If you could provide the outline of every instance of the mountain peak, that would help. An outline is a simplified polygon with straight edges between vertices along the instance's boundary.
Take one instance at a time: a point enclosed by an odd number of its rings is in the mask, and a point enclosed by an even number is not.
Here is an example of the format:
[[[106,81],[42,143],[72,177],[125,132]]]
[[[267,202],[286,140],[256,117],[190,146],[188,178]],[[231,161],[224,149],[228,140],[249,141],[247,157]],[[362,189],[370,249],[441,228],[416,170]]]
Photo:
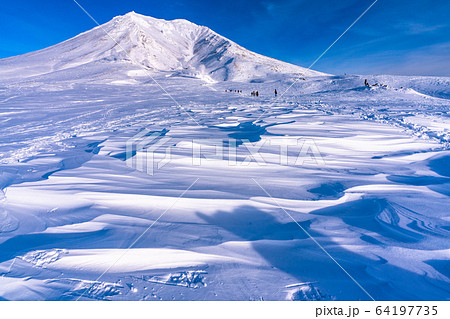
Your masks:
[[[122,21],[120,22],[128,21],[132,21],[139,24],[148,25],[156,25],[161,26],[166,25],[173,25],[180,24],[189,25],[190,27],[205,28],[205,27],[197,25],[185,19],[180,19],[168,20],[156,18],[149,16],[143,15],[135,12],[134,10],[123,15],[117,16],[110,21]]]

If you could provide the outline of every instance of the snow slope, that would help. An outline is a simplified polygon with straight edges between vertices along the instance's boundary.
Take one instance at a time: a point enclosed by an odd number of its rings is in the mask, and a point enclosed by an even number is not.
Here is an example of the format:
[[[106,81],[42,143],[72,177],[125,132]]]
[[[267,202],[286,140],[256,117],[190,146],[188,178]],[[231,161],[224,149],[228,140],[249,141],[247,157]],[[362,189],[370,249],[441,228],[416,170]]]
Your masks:
[[[145,16],[131,12],[123,16],[114,17],[111,21],[57,45],[21,56],[0,60],[0,78],[33,76],[68,69],[84,70],[96,67],[100,64],[103,69],[109,68],[113,63],[122,62],[142,66],[151,71],[165,71],[174,74],[197,77],[212,81],[236,80],[241,81],[264,80],[267,76],[281,73],[296,76],[304,75],[309,76],[323,74],[254,53],[223,37],[206,27],[197,25],[185,20],[178,20],[168,21]]]
[[[450,289],[450,223],[449,78],[378,76],[307,76],[295,83],[283,97],[275,101],[272,91],[282,92],[293,84],[292,73],[273,73],[265,65],[263,82],[248,80],[259,75],[256,64],[240,75],[228,64],[233,79],[242,81],[207,82],[203,76],[188,76],[175,57],[189,44],[180,39],[163,49],[173,48],[177,54],[164,54],[168,61],[148,58],[128,33],[122,40],[141,63],[146,63],[155,80],[180,104],[181,108],[137,65],[125,58],[97,28],[59,45],[34,53],[0,61],[0,300],[369,300],[371,295],[375,300],[448,300]],[[152,175],[147,174],[136,164],[146,161],[144,150],[135,152],[127,159],[127,140],[146,129],[170,137],[171,160]],[[299,148],[290,149],[285,160],[280,160],[280,145],[296,140],[314,142],[325,163],[320,163],[309,153],[303,155],[303,165],[296,165]],[[166,22],[129,14],[105,25],[138,24],[144,29],[161,22],[165,33],[177,25],[191,25],[184,21]],[[225,154],[235,150],[239,165],[231,165],[228,157],[216,157],[210,140],[226,139]],[[301,225],[368,292],[369,296],[295,224]],[[204,64],[207,76],[217,76],[203,61],[190,59],[181,61],[196,70]],[[206,157],[196,166],[192,159],[192,149],[200,145]],[[83,46],[84,39],[98,35],[104,45]],[[249,156],[251,147],[259,148],[259,161]],[[158,159],[165,157],[167,148],[160,148],[154,156]],[[364,79],[382,85],[364,87]],[[254,90],[261,92],[258,98],[249,95]],[[260,58],[274,67],[273,59]],[[126,31],[117,27],[117,36]]]

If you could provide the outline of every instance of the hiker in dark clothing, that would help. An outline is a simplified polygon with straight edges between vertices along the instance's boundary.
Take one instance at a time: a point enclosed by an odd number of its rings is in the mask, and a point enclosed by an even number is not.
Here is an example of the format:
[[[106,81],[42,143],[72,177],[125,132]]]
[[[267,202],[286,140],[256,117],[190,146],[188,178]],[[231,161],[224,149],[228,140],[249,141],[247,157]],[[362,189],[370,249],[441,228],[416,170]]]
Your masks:
[[[366,78],[364,83],[366,87],[370,87],[369,83],[368,82]]]
[[[274,93],[275,97],[276,97],[278,92],[277,91],[275,88]]]
[[[259,92],[257,90],[255,93],[257,97],[259,96]]]

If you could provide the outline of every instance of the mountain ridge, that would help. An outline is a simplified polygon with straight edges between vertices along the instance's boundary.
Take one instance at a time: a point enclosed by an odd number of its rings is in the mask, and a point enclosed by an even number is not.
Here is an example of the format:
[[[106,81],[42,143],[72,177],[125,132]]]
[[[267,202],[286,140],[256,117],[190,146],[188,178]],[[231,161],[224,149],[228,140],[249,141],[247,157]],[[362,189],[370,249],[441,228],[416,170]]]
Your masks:
[[[207,27],[197,25],[185,19],[165,20],[141,15],[134,12],[130,12],[124,15],[115,17],[108,22],[55,45],[36,51],[0,60],[0,76],[7,78],[19,74],[26,77],[86,66],[92,63],[104,63],[114,62],[129,63],[143,67],[150,71],[159,72],[169,72],[174,75],[194,77],[209,81],[254,81],[263,80],[275,74],[285,74],[295,76],[321,76],[326,74],[304,68],[255,53],[220,35]]]

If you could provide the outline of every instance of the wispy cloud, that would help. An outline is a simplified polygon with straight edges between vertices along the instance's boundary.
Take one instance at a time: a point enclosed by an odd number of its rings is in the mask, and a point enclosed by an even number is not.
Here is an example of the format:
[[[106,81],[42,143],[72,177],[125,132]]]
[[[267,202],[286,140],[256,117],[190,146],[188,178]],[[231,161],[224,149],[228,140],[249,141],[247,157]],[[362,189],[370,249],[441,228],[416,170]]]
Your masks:
[[[400,23],[397,23],[394,27],[398,32],[402,32],[403,34],[407,34],[414,35],[427,33],[439,31],[449,26],[444,24],[432,25],[428,25],[424,23],[414,22],[404,22]]]

